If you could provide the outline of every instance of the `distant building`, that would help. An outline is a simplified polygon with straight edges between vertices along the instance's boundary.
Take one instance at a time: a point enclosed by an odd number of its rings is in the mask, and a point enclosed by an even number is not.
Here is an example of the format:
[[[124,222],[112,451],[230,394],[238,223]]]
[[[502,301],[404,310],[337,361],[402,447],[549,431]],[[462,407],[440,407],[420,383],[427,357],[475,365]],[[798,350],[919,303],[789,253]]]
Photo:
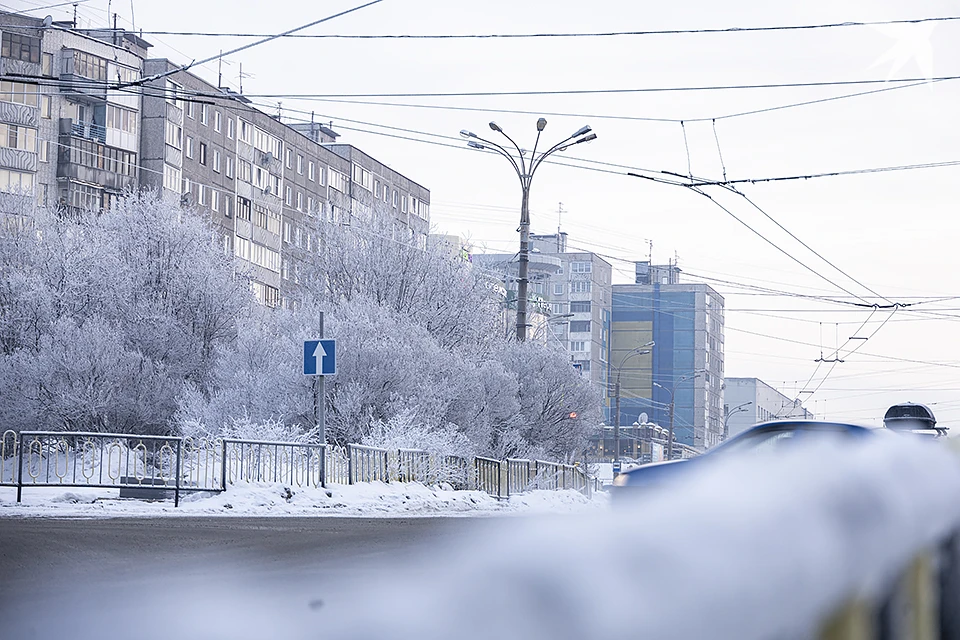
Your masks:
[[[813,419],[813,414],[804,408],[798,400],[789,397],[757,378],[724,378],[724,409],[726,438],[733,437],[757,423],[781,419],[797,418],[802,419]]]
[[[641,413],[647,413],[652,422],[668,427],[670,423],[670,406],[674,405],[675,441],[701,451],[721,442],[723,425],[722,388],[724,360],[723,342],[724,300],[715,290],[705,284],[686,284],[679,282],[679,270],[675,265],[657,266],[637,262],[637,284],[613,285],[610,354],[610,383],[608,387],[608,424],[613,423],[615,384],[618,372],[621,380],[621,407],[620,424],[633,424]],[[644,351],[643,345],[654,342],[648,354],[627,356],[633,351]]]
[[[566,233],[548,236],[531,235],[528,294],[530,316],[528,334],[530,338],[554,343],[567,351],[574,366],[603,389],[607,384],[607,359],[609,347],[612,266],[594,253],[566,251]],[[500,275],[508,292],[508,302],[515,309],[518,266],[516,254],[474,254],[472,258],[475,266]]]

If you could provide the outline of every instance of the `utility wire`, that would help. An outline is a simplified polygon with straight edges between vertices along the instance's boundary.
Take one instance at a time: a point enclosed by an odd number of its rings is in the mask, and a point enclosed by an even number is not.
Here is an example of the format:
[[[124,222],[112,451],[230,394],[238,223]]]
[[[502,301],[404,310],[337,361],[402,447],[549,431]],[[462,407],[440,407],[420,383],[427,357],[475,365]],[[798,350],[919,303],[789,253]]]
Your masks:
[[[642,36],[765,32],[770,31],[793,31],[856,27],[958,21],[960,16],[943,16],[901,20],[862,22],[848,21],[842,22],[815,24],[761,26],[753,27],[734,27],[694,29],[641,30],[629,31],[587,32],[458,34],[285,34],[276,37],[323,39],[403,39],[418,40],[502,39],[563,38]],[[152,31],[144,31],[144,35],[169,35],[199,37],[263,37],[265,34],[251,33]]]
[[[437,92],[379,93],[353,94],[244,94],[248,97],[295,99],[318,98],[411,98],[434,97],[491,97],[514,96],[579,95],[651,93],[656,92],[685,92],[798,88],[883,84],[926,83],[960,79],[959,75],[928,78],[869,79],[833,81],[820,81],[785,83],[739,84],[663,87],[654,87],[595,89],[501,91]]]

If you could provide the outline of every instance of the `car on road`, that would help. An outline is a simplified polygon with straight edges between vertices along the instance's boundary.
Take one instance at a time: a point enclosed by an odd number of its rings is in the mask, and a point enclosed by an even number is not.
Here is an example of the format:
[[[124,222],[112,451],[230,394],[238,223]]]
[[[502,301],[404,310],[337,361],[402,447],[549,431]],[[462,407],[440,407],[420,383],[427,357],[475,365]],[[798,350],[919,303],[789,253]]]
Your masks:
[[[945,437],[948,429],[942,426],[938,427],[936,419],[932,411],[926,405],[908,402],[890,406],[886,412],[883,420],[885,428],[895,431],[912,433],[917,435],[931,437]]]
[[[619,474],[614,478],[612,496],[616,500],[640,493],[642,489],[654,487],[681,476],[690,469],[727,456],[754,453],[774,452],[798,442],[829,438],[857,438],[868,437],[882,430],[845,423],[810,420],[784,420],[758,424],[733,438],[695,458],[679,459],[644,465]]]

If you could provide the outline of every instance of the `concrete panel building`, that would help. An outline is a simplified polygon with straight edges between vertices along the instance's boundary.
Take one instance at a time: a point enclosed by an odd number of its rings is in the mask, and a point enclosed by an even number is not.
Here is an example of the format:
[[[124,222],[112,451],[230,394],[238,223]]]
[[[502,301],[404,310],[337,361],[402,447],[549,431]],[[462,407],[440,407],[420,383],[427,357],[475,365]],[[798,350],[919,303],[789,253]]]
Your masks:
[[[733,437],[757,423],[782,419],[813,419],[813,414],[803,407],[799,399],[790,398],[770,385],[756,378],[724,378],[724,399],[725,437]]]

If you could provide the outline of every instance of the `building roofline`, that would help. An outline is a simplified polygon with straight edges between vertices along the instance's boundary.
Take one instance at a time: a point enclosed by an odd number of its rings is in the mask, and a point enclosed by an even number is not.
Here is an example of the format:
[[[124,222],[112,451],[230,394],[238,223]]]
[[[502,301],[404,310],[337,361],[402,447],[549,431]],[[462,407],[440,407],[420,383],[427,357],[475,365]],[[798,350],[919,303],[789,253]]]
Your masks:
[[[379,160],[365,151],[349,143],[332,142],[334,143],[319,143],[323,146],[328,148],[336,146],[349,148],[355,150],[376,162],[402,176],[417,186],[426,191],[431,191],[427,187],[410,178],[406,175],[395,169],[388,164]],[[353,160],[350,157],[337,153],[337,150],[331,148],[330,150],[338,155],[348,160]]]

